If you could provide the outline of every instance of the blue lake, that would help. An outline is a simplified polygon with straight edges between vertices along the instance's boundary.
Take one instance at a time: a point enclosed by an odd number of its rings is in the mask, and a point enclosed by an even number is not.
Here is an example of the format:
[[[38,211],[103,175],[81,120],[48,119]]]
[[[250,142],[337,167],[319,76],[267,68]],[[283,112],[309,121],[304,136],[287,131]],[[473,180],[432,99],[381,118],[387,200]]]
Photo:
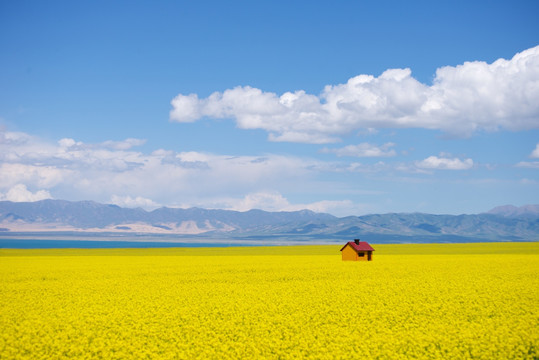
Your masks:
[[[191,248],[202,247],[219,247],[242,246],[251,246],[248,244],[243,244],[213,243],[204,243],[198,242],[194,243],[180,242],[145,242],[123,241],[103,241],[81,240],[43,240],[21,239],[0,239],[0,248],[23,249],[41,249],[64,248],[84,248],[88,249],[103,248],[155,248],[178,247],[187,247]]]

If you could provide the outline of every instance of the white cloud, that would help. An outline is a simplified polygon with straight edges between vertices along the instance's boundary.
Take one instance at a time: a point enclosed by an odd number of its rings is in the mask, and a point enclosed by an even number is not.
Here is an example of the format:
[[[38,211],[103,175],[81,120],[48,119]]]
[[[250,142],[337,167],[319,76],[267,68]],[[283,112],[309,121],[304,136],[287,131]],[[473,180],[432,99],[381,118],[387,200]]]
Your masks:
[[[147,210],[151,210],[160,207],[160,205],[150,199],[144,198],[140,196],[133,197],[129,196],[122,196],[112,195],[110,203],[117,205],[121,207],[134,208],[140,207]]]
[[[70,138],[62,138],[62,139],[58,141],[58,145],[62,148],[70,148],[76,145],[79,146],[83,145],[82,144],[82,142],[75,142],[75,140]]]
[[[539,161],[534,161],[526,162],[528,161],[523,161],[516,164],[516,167],[526,168],[530,168],[535,169],[535,168],[539,169]]]
[[[64,138],[58,141],[59,146],[64,149],[75,149],[79,150],[96,149],[124,150],[126,150],[139,146],[146,144],[146,140],[144,139],[129,138],[121,141],[114,141],[110,140],[103,142],[99,144],[85,144],[81,142],[78,142],[73,139],[69,138]]]
[[[179,122],[192,122],[197,120],[202,116],[198,109],[200,108],[198,96],[195,94],[191,94],[186,96],[178,96],[171,101],[173,108],[169,116]]]
[[[539,158],[539,143],[538,143],[535,148],[530,155],[530,158]]]
[[[15,145],[28,143],[32,138],[32,137],[27,134],[20,132],[8,132],[3,129],[0,129],[0,144],[5,145]]]
[[[259,192],[248,194],[243,198],[239,199],[227,199],[228,204],[227,208],[231,210],[241,211],[245,211],[253,209],[262,209],[268,211],[283,211],[289,207],[290,205],[287,199],[277,192]]]
[[[309,203],[303,203],[291,204],[288,199],[284,197],[281,193],[274,191],[263,191],[248,194],[242,198],[228,198],[215,200],[213,204],[208,203],[202,206],[210,208],[220,208],[238,211],[247,211],[253,209],[259,209],[267,211],[289,211],[310,210],[315,212],[339,214],[344,216],[354,213],[359,213],[363,211],[363,207],[355,204],[349,200],[326,200]]]
[[[108,148],[115,150],[127,150],[133,147],[135,147],[143,145],[146,143],[146,139],[141,139],[129,138],[122,141],[106,141],[102,143],[102,146]]]
[[[92,200],[105,203],[113,203],[123,207],[140,207],[151,209],[159,206],[221,208],[243,211],[256,208],[271,211],[292,211],[304,209],[341,215],[360,214],[374,209],[356,202],[359,196],[379,194],[380,188],[375,184],[368,185],[369,189],[358,189],[356,185],[351,186],[344,178],[355,177],[376,178],[376,173],[383,173],[385,177],[400,173],[430,172],[435,168],[459,169],[472,167],[472,159],[453,159],[448,153],[428,158],[418,163],[378,162],[362,164],[358,162],[338,161],[325,161],[309,158],[271,154],[260,156],[232,156],[191,151],[179,152],[159,148],[147,154],[106,142],[88,144],[72,139],[62,139],[57,142],[50,142],[22,133],[0,133],[0,174],[0,198],[21,201],[33,201],[50,197],[71,200]],[[345,147],[327,150],[341,156],[346,154],[357,156],[391,155],[395,144],[388,143],[381,145],[360,144],[350,148]],[[283,194],[293,194],[298,197],[314,196],[315,201],[289,201]],[[128,140],[124,144],[135,146],[141,142]]]
[[[169,206],[193,206],[222,195],[239,196],[256,192],[263,188],[269,189],[301,187],[301,183],[315,176],[319,170],[318,161],[286,156],[269,154],[264,156],[233,156],[196,152],[178,152],[162,149],[156,150],[148,154],[126,149],[143,143],[143,141],[129,139],[117,142],[106,141],[98,144],[86,144],[74,139],[64,138],[53,144],[25,134],[0,131],[0,192],[6,194],[14,185],[23,184],[31,189],[42,189],[56,198],[73,199],[90,199],[102,202],[112,202],[121,206],[150,208],[163,204]]]
[[[33,202],[41,200],[48,199],[52,198],[50,193],[45,190],[39,190],[34,193],[28,190],[24,184],[17,184],[9,189],[5,195],[0,193],[0,200],[5,200],[15,202]]]
[[[473,167],[473,160],[469,158],[462,160],[458,158],[451,158],[443,157],[431,156],[423,160],[416,162],[416,167],[423,169],[429,169],[452,170],[465,170],[469,169]]]
[[[396,145],[393,143],[387,143],[381,146],[378,146],[367,143],[362,143],[357,145],[350,145],[340,148],[324,148],[320,151],[323,153],[331,153],[335,154],[340,157],[344,156],[359,157],[391,157],[396,155],[396,152],[391,148]]]
[[[61,183],[71,175],[73,175],[73,171],[66,169],[53,166],[40,165],[39,163],[35,164],[9,163],[5,162],[6,163],[0,163],[0,189],[4,188],[9,188],[18,184],[22,183],[39,188],[51,188]]]
[[[412,77],[410,69],[389,69],[379,76],[360,75],[350,79],[346,84],[328,85],[319,96],[308,94],[304,91],[287,92],[281,95],[246,86],[213,93],[207,98],[200,99],[196,94],[184,95],[180,94],[171,101],[170,121],[192,122],[204,117],[219,118],[234,118],[240,129],[262,129],[268,132],[270,140],[310,143],[328,143],[337,141],[341,135],[366,129],[393,128],[422,128],[442,131],[459,136],[469,136],[478,131],[510,130],[515,131],[539,128],[539,60],[539,46],[517,53],[511,60],[500,59],[491,64],[479,61],[467,62],[455,67],[448,66],[437,69],[432,86],[422,84]]]

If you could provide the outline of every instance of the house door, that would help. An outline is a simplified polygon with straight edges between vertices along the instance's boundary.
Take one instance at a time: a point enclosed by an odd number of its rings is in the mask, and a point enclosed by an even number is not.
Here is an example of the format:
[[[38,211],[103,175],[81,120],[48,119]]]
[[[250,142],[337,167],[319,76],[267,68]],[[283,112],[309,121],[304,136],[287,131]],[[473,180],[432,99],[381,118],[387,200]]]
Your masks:
[[[372,253],[370,250],[368,253],[368,259],[366,260],[371,261],[372,259]]]

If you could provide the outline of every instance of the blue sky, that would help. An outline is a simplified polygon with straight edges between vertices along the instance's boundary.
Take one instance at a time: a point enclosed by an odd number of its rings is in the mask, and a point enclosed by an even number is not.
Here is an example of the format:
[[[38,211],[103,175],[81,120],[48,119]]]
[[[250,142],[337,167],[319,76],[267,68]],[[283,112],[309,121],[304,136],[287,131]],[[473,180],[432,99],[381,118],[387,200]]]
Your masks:
[[[33,201],[48,198],[96,201],[149,209],[160,206],[220,208],[244,211],[255,207],[270,211],[309,209],[342,216],[392,212],[479,213],[498,205],[539,203],[539,25],[539,3],[535,1],[414,2],[386,1],[237,1],[81,2],[0,1],[0,200]]]

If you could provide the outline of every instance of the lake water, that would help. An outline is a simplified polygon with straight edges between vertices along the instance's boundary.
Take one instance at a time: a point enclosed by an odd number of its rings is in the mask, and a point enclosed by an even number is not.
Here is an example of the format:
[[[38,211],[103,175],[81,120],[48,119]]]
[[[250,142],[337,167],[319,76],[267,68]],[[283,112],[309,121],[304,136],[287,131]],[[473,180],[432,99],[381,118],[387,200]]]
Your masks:
[[[221,242],[220,243],[186,242],[157,242],[123,241],[102,241],[80,240],[43,240],[21,239],[0,239],[0,248],[23,249],[76,248],[84,248],[88,249],[101,248],[155,248],[178,247],[187,247],[191,248],[200,247],[222,247],[239,246],[238,244],[234,244]],[[242,244],[241,246],[253,246],[250,244]]]

